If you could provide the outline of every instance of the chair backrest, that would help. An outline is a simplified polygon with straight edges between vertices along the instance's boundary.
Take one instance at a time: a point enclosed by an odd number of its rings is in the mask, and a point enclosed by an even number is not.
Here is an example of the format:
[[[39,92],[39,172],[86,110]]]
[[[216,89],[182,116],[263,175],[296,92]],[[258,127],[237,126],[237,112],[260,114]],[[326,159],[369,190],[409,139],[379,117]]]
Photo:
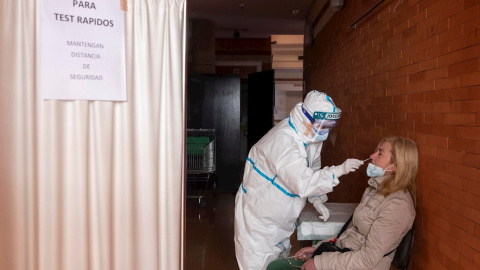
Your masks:
[[[397,248],[395,252],[395,254],[391,264],[396,268],[401,270],[405,270],[408,269],[408,266],[410,258],[411,251],[413,244],[415,231],[413,225],[412,227],[403,238],[401,242]]]
[[[395,251],[395,254],[391,264],[396,268],[400,270],[407,270],[410,258],[411,250],[413,245],[414,237],[414,227],[412,224],[412,227],[402,239],[402,240],[397,248],[386,254],[383,256],[387,256],[391,254],[391,252]],[[342,233],[347,229],[353,218],[353,214],[349,219],[344,225],[336,237],[339,238]]]

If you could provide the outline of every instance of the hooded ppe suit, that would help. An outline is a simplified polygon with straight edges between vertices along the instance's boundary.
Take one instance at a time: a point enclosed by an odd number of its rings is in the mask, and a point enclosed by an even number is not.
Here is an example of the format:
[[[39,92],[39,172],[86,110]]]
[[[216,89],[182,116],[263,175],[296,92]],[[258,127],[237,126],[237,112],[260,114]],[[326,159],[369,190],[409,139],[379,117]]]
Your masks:
[[[314,171],[318,171],[321,167],[321,155],[320,155],[323,144],[323,142],[308,144],[307,145],[306,149],[307,153],[308,166]],[[316,209],[320,214],[319,218],[325,221],[329,220],[328,219],[330,214],[328,208],[324,204],[328,199],[328,197],[325,193],[320,195],[314,196],[308,198],[308,202],[312,203]]]
[[[319,156],[308,156],[306,150],[307,144],[315,143],[315,137],[309,124],[312,120],[305,116],[304,109],[312,115],[316,112],[326,112],[339,113],[340,111],[326,94],[313,90],[307,96],[304,103],[297,104],[290,113],[290,117],[283,120],[273,128],[253,146],[249,153],[245,167],[243,182],[240,186],[236,196],[235,206],[234,237],[236,257],[241,270],[257,270],[266,269],[268,263],[278,258],[281,252],[288,254],[291,248],[289,239],[296,226],[296,221],[306,202],[307,197],[324,194],[332,191],[334,186],[339,184],[338,177],[356,169],[361,161],[353,160],[348,164],[328,167],[314,171],[309,166],[309,161],[313,161]]]

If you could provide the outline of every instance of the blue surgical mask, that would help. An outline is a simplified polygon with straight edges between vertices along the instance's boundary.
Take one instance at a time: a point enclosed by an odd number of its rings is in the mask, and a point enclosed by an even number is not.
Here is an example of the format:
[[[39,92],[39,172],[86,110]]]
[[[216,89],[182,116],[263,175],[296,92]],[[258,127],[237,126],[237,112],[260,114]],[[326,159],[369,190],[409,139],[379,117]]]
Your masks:
[[[377,166],[372,163],[369,163],[367,169],[367,175],[374,178],[383,176],[386,171],[393,171],[391,170],[387,170],[389,167],[393,165],[393,164],[388,166],[387,168],[383,169],[381,167]]]
[[[327,131],[323,132],[320,132],[315,135],[315,141],[325,141],[327,139],[329,132]]]

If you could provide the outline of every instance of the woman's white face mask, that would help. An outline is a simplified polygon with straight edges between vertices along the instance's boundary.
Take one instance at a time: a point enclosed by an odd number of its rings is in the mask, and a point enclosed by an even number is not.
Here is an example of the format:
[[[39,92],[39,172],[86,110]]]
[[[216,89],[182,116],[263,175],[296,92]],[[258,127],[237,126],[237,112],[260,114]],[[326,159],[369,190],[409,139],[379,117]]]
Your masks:
[[[386,170],[390,167],[394,165],[394,164],[389,165],[389,166],[384,169],[371,163],[369,163],[366,171],[368,176],[374,178],[383,176],[387,171],[394,171],[392,170]]]

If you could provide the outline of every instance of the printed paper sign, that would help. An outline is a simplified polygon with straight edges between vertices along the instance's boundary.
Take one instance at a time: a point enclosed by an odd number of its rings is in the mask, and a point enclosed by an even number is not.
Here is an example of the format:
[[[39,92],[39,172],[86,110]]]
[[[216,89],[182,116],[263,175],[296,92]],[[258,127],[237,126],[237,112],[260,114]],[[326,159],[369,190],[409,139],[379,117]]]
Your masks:
[[[43,99],[82,100],[103,100],[126,101],[125,41],[124,36],[124,13],[121,9],[120,0],[91,0],[87,1],[73,0],[43,0],[40,17],[40,79],[40,88]]]

